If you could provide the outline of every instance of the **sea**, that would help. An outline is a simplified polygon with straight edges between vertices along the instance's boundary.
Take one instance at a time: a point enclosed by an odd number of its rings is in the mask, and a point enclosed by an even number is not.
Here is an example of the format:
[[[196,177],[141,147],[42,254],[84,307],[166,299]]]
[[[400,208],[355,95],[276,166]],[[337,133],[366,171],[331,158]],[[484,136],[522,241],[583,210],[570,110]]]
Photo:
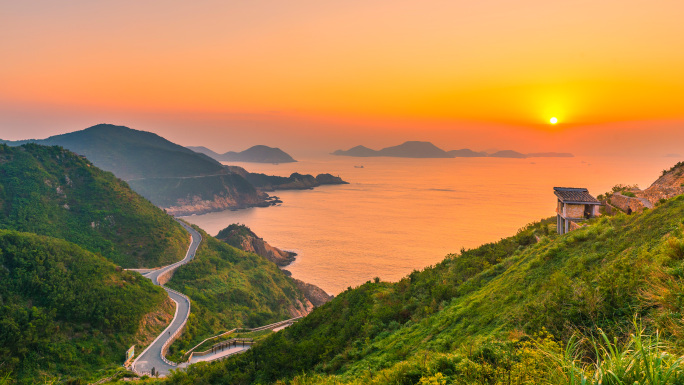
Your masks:
[[[350,184],[323,186],[308,190],[293,190],[272,192],[284,202],[276,206],[217,212],[184,218],[213,235],[234,222],[244,224],[273,246],[298,253],[295,262],[286,267],[294,277],[316,285],[332,295],[378,277],[384,281],[396,281],[410,273],[438,263],[448,255],[513,235],[521,228],[532,222],[555,215],[556,200],[552,187],[586,187],[595,196],[610,190],[616,184],[635,184],[646,189],[663,171],[681,159],[661,157],[637,157],[631,156],[515,159],[507,158],[408,159],[404,158],[360,158],[326,155],[302,159],[295,163],[278,164],[232,163],[253,172],[287,176],[294,172],[309,174],[329,173],[340,177]]]

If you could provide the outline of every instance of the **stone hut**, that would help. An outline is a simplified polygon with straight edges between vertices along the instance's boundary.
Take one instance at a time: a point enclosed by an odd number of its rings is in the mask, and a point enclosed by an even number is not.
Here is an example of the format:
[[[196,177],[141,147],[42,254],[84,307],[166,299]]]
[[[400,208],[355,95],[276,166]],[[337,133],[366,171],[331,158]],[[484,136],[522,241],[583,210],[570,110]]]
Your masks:
[[[557,232],[562,235],[578,227],[577,223],[598,215],[599,209],[601,204],[596,198],[589,194],[588,190],[585,188],[554,187],[554,193],[558,199],[556,212],[557,212]]]

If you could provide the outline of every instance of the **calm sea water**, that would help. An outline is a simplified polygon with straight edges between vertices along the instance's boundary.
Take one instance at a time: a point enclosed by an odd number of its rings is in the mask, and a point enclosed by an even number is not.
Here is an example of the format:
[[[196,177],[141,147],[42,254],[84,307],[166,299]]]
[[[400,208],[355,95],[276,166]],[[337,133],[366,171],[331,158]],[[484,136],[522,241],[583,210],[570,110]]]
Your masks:
[[[333,295],[378,276],[383,280],[396,281],[412,271],[437,263],[450,253],[457,253],[462,247],[470,248],[511,235],[529,222],[556,215],[553,186],[586,187],[596,196],[618,183],[636,184],[644,188],[679,159],[622,157],[606,158],[544,158],[522,159],[470,158],[440,159],[357,158],[326,156],[319,159],[304,159],[296,163],[279,165],[246,163],[237,164],[250,171],[285,176],[293,172],[315,174],[326,172],[341,176],[350,185],[324,186],[312,190],[275,192],[284,202],[279,206],[212,213],[185,218],[213,235],[232,223],[246,224],[258,235],[274,246],[299,253],[296,261],[286,268],[297,278],[315,284]]]

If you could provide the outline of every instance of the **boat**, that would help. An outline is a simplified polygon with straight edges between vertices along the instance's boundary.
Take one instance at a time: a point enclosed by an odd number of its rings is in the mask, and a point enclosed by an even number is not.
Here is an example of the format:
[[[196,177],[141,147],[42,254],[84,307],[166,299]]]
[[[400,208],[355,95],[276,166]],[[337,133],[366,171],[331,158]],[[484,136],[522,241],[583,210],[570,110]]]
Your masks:
[[[362,165],[356,165],[353,167],[358,168],[364,168],[364,166]]]

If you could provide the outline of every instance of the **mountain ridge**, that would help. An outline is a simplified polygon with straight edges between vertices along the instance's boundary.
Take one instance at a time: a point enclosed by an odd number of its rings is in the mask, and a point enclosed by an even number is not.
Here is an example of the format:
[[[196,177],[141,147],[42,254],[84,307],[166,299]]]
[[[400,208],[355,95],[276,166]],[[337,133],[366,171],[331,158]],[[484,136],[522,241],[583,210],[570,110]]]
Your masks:
[[[153,267],[181,260],[189,241],[185,230],[171,217],[132,190],[129,186],[110,173],[97,168],[88,160],[58,146],[48,147],[30,143],[17,147],[0,145],[0,228],[16,230],[61,238],[78,244],[91,252],[100,253],[108,259],[124,267]]]
[[[265,207],[273,204],[266,190],[312,188],[324,184],[337,184],[342,183],[330,178],[317,179],[312,176],[302,183],[292,180],[281,180],[276,177],[268,177],[268,187],[256,186],[245,178],[252,174],[243,169],[225,166],[210,157],[174,143],[156,134],[110,124],[99,124],[82,130],[53,136],[46,139],[34,139],[19,141],[2,141],[5,145],[14,146],[30,143],[41,145],[58,145],[87,158],[97,167],[110,172],[124,180],[137,192],[159,207],[174,215],[188,215],[251,207]],[[252,180],[265,180],[258,173]],[[280,186],[272,181],[281,181]],[[234,172],[239,169],[245,172]],[[312,184],[311,178],[316,179]]]

